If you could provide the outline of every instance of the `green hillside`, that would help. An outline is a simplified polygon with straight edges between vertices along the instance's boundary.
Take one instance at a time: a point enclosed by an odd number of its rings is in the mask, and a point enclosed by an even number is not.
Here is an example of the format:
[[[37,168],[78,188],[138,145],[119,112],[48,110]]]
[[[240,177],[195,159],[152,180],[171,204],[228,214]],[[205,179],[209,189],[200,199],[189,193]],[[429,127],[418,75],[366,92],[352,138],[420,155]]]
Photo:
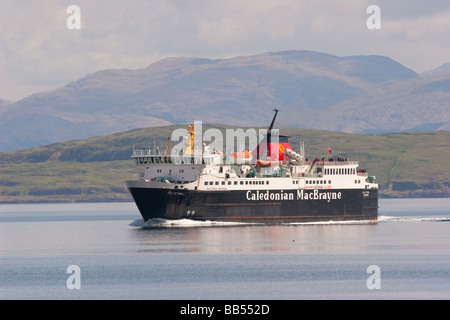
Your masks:
[[[125,187],[124,181],[133,178],[134,166],[130,158],[134,146],[165,149],[167,139],[178,125],[157,128],[137,129],[115,134],[53,144],[24,150],[0,153],[0,202],[84,201],[127,201],[132,200]],[[290,136],[290,143],[294,150],[299,151],[299,141],[305,141],[306,156],[310,158],[328,156],[328,148],[332,149],[334,155],[339,155],[358,160],[361,168],[366,168],[370,175],[376,176],[376,180],[380,185],[380,195],[386,197],[450,197],[450,171],[447,161],[450,157],[450,132],[445,131],[433,132],[420,132],[374,135],[347,134],[335,132],[286,128],[279,130],[281,134]],[[216,125],[212,127],[225,129],[230,127]],[[209,125],[203,125],[204,130],[209,129]]]

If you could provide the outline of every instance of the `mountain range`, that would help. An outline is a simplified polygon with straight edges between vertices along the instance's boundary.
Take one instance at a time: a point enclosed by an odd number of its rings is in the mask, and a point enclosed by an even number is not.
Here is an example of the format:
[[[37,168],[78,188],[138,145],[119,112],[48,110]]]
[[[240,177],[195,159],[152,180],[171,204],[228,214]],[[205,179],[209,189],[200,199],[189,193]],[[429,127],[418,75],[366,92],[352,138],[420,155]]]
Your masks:
[[[429,131],[450,130],[450,69],[445,67],[420,75],[390,58],[376,55],[339,57],[334,55],[309,51],[284,51],[216,60],[201,58],[166,58],[139,70],[113,69],[99,71],[69,83],[65,86],[51,91],[36,93],[16,102],[12,102],[0,99],[0,151],[16,150],[63,141],[107,134],[138,128],[177,124],[200,120],[206,123],[222,123],[237,126],[266,126],[271,119],[275,107],[281,110],[276,122],[282,127],[321,129],[354,133],[378,133],[423,130]]]

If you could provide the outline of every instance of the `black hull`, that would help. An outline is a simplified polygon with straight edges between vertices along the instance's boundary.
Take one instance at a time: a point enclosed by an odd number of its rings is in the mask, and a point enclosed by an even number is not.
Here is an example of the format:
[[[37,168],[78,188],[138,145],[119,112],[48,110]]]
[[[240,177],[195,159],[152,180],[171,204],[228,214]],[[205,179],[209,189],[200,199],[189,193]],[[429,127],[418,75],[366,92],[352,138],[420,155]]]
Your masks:
[[[217,221],[227,221],[251,223],[266,223],[270,224],[300,222],[367,220],[376,221],[378,217],[378,189],[352,189],[300,190],[268,190],[250,191],[244,190],[222,191],[206,191],[175,189],[160,189],[140,187],[128,187],[145,222],[152,218],[175,219],[185,219]]]

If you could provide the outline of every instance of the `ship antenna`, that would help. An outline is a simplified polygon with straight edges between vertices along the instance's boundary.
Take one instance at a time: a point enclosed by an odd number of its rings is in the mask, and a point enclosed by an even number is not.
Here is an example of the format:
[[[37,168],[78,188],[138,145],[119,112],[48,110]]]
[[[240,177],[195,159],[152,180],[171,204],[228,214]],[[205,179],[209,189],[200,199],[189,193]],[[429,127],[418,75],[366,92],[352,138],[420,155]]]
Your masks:
[[[278,109],[276,108],[274,109],[275,113],[269,128],[267,134],[267,151],[270,157],[271,153],[270,147],[271,141],[271,135],[274,124],[278,111]]]
[[[273,118],[269,128],[268,133],[272,133],[271,132],[273,128],[274,123],[278,112],[278,109],[276,108],[274,109],[275,113],[275,114]]]

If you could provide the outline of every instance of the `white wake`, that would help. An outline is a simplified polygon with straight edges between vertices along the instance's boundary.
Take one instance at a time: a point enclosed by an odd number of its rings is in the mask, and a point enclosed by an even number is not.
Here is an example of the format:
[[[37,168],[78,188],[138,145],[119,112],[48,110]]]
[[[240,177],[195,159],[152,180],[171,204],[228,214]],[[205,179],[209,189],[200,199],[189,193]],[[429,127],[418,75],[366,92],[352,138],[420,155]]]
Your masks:
[[[378,219],[379,222],[443,222],[450,221],[450,217],[424,217],[416,216],[418,217],[410,216],[385,216],[381,215]]]
[[[170,227],[199,227],[222,226],[232,226],[245,225],[249,223],[231,222],[211,221],[207,220],[205,221],[186,219],[179,219],[175,220],[158,218],[148,219],[150,220],[145,221],[141,219],[136,220],[131,223],[130,222],[130,226],[135,227],[147,228]]]

